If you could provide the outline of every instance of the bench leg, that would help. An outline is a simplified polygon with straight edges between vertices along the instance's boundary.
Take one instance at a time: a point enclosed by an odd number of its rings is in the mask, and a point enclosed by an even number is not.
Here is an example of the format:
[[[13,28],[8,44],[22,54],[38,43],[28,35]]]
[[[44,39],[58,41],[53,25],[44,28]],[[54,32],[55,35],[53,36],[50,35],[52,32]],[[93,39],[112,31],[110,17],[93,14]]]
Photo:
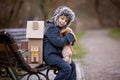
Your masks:
[[[7,78],[8,77],[12,79],[12,80],[16,80],[16,79],[12,70],[11,69],[11,68],[3,66],[0,66],[0,74],[2,78]],[[1,80],[1,79],[0,78],[0,80]]]
[[[54,79],[58,72],[58,69],[55,67],[51,67],[47,69],[46,74],[47,80],[50,80],[50,75],[51,73],[53,77],[51,78]],[[52,74],[51,72],[52,70]]]
[[[16,70],[12,68],[8,68],[10,76],[12,79],[13,80],[19,80]]]
[[[10,70],[10,69],[7,68],[7,71],[9,75],[12,80],[15,80],[15,78],[13,74]]]

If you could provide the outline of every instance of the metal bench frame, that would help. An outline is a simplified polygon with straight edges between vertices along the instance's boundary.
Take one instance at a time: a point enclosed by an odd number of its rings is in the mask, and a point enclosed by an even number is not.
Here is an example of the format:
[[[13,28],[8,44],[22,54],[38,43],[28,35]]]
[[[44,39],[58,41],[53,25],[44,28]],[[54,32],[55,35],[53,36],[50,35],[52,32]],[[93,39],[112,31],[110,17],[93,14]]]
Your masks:
[[[36,75],[38,78],[38,80],[43,80],[41,77],[41,76],[45,78],[44,80],[48,80],[49,80],[49,76],[48,74],[50,70],[54,70],[54,67],[46,65],[47,64],[42,64],[38,67],[34,68],[31,68],[25,61],[23,57],[21,51],[20,53],[19,48],[14,39],[10,34],[4,31],[0,31],[0,76],[1,78],[8,77],[12,79],[13,80],[20,80],[24,78],[26,75],[27,80],[29,80],[32,75]],[[44,73],[41,71],[45,71],[46,69],[46,72]]]

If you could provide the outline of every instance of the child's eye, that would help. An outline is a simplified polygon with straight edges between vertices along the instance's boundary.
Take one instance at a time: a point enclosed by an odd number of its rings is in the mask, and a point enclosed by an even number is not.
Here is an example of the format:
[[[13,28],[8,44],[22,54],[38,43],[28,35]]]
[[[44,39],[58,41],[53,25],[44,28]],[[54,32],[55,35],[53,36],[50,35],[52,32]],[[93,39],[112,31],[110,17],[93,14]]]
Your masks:
[[[65,20],[65,22],[68,22],[68,20]]]
[[[64,18],[60,18],[63,20],[64,20]]]

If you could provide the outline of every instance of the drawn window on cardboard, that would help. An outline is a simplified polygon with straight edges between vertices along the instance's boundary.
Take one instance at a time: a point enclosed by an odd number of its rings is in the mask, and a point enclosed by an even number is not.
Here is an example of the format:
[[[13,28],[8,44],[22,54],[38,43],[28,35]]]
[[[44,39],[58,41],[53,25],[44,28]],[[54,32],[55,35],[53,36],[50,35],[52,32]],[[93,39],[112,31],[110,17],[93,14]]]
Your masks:
[[[34,30],[38,30],[39,27],[38,22],[33,22],[32,29]]]

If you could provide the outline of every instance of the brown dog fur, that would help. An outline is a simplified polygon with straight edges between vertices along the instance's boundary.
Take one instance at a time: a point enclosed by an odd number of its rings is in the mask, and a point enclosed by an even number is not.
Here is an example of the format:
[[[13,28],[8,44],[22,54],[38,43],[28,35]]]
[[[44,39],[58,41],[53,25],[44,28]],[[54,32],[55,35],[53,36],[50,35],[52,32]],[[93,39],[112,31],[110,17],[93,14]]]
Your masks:
[[[68,44],[63,47],[62,56],[63,54],[63,59],[69,63],[71,63],[71,57],[72,55],[76,55],[76,53],[74,49],[73,48],[72,44]],[[62,37],[67,34],[70,33],[72,33],[74,36],[76,42],[76,37],[72,30],[70,28],[66,28],[66,29],[61,30],[60,35],[60,37]]]

